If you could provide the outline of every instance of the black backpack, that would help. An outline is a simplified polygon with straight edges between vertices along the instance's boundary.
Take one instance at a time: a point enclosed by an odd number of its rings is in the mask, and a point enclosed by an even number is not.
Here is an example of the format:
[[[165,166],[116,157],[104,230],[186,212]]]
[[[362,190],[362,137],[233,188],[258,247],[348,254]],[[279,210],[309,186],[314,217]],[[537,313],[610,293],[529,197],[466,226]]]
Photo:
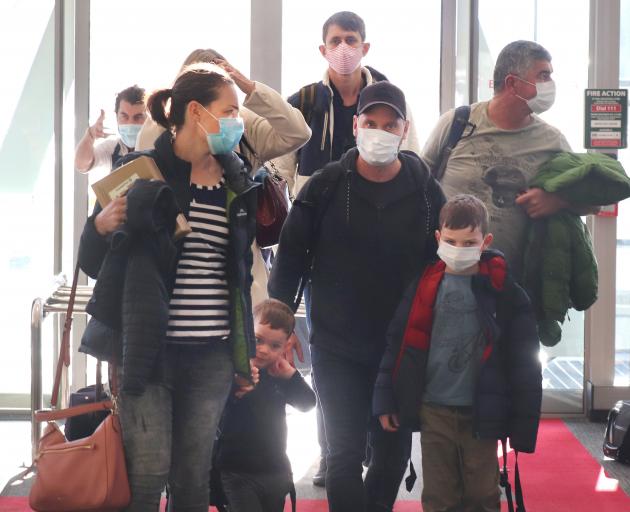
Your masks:
[[[628,436],[628,431],[630,427],[630,401],[618,401],[609,413],[603,446],[603,452],[605,456],[612,458],[624,463],[630,463],[630,436]]]

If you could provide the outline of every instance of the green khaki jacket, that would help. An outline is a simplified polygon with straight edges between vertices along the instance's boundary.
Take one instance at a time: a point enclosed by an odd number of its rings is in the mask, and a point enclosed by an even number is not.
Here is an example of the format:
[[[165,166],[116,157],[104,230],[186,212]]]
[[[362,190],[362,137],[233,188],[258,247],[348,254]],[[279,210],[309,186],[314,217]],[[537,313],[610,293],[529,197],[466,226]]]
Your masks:
[[[587,309],[596,301],[598,289],[598,270],[590,236],[585,224],[577,214],[564,210],[545,218],[530,222],[524,259],[523,284],[530,296],[536,312],[541,342],[547,346],[555,346],[561,339],[561,326],[566,316],[568,309],[572,307],[580,311]],[[543,165],[530,183],[530,187],[535,187],[557,194],[574,206],[600,206],[616,203],[630,196],[630,180],[619,162],[601,153],[567,153],[560,153]]]

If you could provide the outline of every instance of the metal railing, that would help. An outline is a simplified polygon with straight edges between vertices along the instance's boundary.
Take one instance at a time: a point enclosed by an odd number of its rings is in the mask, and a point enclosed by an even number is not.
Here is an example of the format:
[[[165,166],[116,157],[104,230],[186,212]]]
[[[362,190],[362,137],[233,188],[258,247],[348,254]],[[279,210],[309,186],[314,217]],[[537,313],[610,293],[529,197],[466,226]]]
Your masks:
[[[51,314],[59,314],[63,317],[60,322],[62,326],[67,311],[71,288],[70,286],[62,285],[55,290],[47,299],[37,298],[33,301],[31,311],[31,431],[32,455],[35,456],[41,435],[41,424],[34,419],[34,412],[43,408],[42,373],[42,322]],[[74,314],[86,314],[85,308],[92,294],[93,286],[77,286],[74,308]],[[61,396],[66,397],[68,393],[67,379],[62,381]],[[54,353],[53,358],[55,364],[58,354]]]

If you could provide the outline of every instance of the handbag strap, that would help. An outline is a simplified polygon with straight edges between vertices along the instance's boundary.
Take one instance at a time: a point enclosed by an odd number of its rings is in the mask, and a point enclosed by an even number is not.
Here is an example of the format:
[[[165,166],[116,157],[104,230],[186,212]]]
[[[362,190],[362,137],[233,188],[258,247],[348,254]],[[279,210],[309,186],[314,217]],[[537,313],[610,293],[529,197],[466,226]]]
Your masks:
[[[266,167],[266,165],[264,164],[268,163],[271,168],[270,174],[277,178],[281,178],[283,179],[279,171],[272,160],[268,160],[267,163],[262,161],[258,154],[254,149],[250,142],[249,142],[245,136],[241,137],[241,141],[245,147],[249,150],[256,159],[262,163],[260,164]]]
[[[36,411],[34,415],[36,421],[50,421],[77,416],[83,414],[105,410],[116,411],[116,399],[118,391],[117,380],[117,372],[115,363],[110,365],[110,378],[113,400],[109,400],[75,406],[64,409],[55,409],[58,401],[63,366],[69,367],[70,363],[70,337],[79,271],[78,263],[76,264],[67,310],[59,356],[56,369],[51,400],[51,406],[53,410],[46,410]],[[96,374],[96,398],[100,397],[102,390],[102,380],[101,361],[98,359]]]
[[[67,309],[59,355],[57,363],[51,399],[51,407],[55,408],[57,405],[63,367],[65,365],[67,368],[70,364],[70,335],[73,318],[73,312],[78,281],[79,269],[79,264],[77,263],[74,272],[72,285]]]
[[[70,407],[65,409],[51,410],[44,410],[36,411],[34,415],[37,422],[51,421],[78,416],[84,414],[101,411],[111,410],[115,410],[116,405],[114,400],[107,400],[105,401],[97,402]]]

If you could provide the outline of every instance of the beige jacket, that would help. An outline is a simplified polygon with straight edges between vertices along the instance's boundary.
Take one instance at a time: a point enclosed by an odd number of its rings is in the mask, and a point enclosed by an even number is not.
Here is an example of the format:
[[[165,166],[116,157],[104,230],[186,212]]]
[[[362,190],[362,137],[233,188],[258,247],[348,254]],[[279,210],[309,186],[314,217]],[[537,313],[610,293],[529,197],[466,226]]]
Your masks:
[[[298,108],[292,107],[280,94],[270,87],[260,82],[255,82],[255,89],[243,102],[240,114],[243,119],[245,127],[245,136],[258,155],[257,159],[244,147],[242,147],[243,154],[248,158],[254,171],[266,161],[297,150],[310,139],[311,131]],[[138,136],[135,149],[138,151],[152,149],[155,141],[165,130],[148,116]]]
[[[302,176],[298,174],[298,162],[297,149],[278,158],[274,159],[273,163],[287,182],[293,197],[297,196],[298,192],[311,176]],[[409,127],[407,136],[402,142],[400,150],[409,150],[419,154],[420,148],[414,122],[409,104],[407,104],[407,112],[409,123]],[[334,122],[333,97],[334,92],[330,85],[330,80],[328,70],[326,70],[322,81],[324,85],[328,86],[330,92],[329,119],[328,128],[330,140],[333,140]],[[364,67],[361,70],[367,86],[375,82],[368,68]],[[323,134],[314,134],[319,138]]]
[[[245,136],[257,154],[256,158],[243,144],[241,150],[251,163],[253,173],[266,161],[297,150],[309,140],[311,132],[300,111],[289,104],[280,94],[270,87],[259,82],[255,82],[255,90],[244,99],[240,113],[245,125]],[[254,257],[252,270],[253,280],[251,295],[254,306],[268,297],[267,293],[268,271],[255,241],[252,247]],[[151,119],[147,118],[138,136],[135,150],[152,150],[156,139],[166,130]]]

